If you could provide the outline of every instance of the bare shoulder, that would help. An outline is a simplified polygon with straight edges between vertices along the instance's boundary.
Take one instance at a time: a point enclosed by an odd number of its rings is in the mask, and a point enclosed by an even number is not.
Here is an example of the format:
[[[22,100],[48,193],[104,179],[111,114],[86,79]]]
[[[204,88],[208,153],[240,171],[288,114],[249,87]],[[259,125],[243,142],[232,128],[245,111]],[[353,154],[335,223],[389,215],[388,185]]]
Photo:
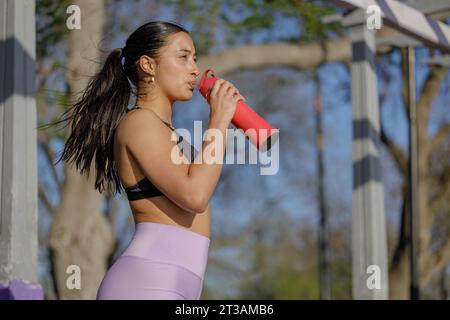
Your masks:
[[[157,139],[170,133],[171,132],[167,132],[167,128],[156,115],[146,110],[133,110],[125,115],[121,120],[116,130],[117,139],[122,143],[127,144],[130,140],[143,135],[148,136],[148,135],[152,136]]]

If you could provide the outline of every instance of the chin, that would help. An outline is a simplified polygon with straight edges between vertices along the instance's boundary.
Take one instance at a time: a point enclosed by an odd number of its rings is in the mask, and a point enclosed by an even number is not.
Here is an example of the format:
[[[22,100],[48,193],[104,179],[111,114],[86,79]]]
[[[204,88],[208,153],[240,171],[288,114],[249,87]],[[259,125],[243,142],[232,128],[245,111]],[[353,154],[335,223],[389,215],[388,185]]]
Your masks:
[[[188,101],[192,99],[193,97],[193,93],[191,93],[191,94],[183,96],[184,97],[180,97],[179,99],[176,100],[184,101]]]

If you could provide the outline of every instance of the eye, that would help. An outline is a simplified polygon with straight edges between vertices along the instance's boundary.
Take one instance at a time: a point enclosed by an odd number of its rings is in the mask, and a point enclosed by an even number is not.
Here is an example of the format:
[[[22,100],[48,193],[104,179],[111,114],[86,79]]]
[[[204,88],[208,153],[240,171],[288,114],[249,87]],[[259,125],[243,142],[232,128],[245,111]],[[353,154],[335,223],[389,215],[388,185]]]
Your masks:
[[[182,58],[187,58],[187,55],[183,55],[183,56],[180,57]]]

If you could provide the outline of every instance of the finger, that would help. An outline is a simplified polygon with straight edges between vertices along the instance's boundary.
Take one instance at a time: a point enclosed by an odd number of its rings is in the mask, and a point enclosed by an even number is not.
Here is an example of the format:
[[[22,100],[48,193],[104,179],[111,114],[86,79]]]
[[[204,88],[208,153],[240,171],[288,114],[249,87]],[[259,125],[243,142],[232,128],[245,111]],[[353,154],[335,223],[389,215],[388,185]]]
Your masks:
[[[216,96],[219,90],[222,86],[222,84],[226,81],[223,79],[218,79],[214,84],[211,91],[210,96]]]
[[[230,91],[234,88],[233,87],[230,83],[224,83],[222,87],[220,88],[219,93],[220,91],[219,95],[221,96],[225,96],[230,95]]]
[[[211,94],[217,95],[217,93],[221,87],[223,85],[224,81],[223,79],[220,79],[216,81],[213,86],[211,92]]]
[[[228,96],[232,97],[235,93],[237,89],[232,85],[230,83],[230,86],[228,87],[226,92],[227,96]]]
[[[233,100],[236,102],[240,101],[241,100],[245,102],[246,100],[242,95],[238,94],[238,95],[233,96]]]
[[[217,98],[221,99],[226,96],[226,93],[229,88],[229,85],[225,80],[220,87],[217,92]]]

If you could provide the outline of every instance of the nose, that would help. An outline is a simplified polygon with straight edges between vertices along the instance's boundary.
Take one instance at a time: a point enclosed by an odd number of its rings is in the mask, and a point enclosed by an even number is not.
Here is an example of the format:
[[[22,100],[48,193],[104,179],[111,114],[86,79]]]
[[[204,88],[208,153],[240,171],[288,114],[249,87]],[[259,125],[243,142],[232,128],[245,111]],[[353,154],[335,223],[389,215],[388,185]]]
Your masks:
[[[191,74],[195,76],[195,78],[197,78],[199,74],[199,70],[196,62],[194,60],[193,66],[193,70],[192,68]]]

